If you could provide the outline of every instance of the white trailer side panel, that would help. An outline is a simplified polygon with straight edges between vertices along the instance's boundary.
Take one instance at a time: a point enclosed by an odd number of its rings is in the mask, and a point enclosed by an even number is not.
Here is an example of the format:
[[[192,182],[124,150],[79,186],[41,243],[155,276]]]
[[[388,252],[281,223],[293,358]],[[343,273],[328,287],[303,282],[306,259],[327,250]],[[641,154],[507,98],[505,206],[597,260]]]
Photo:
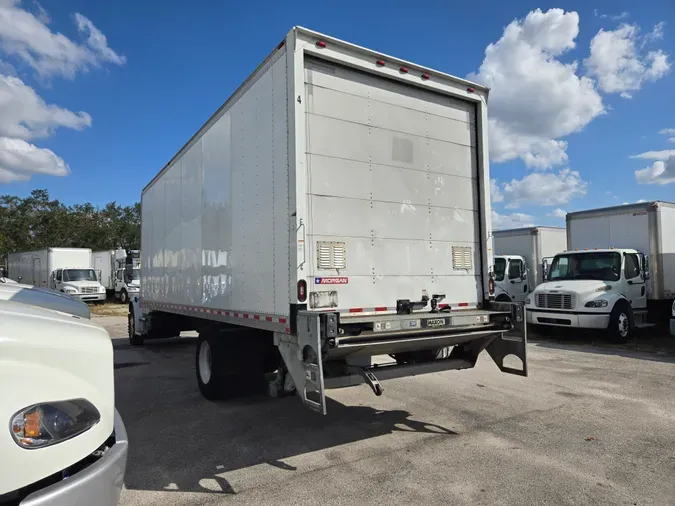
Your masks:
[[[659,210],[660,214],[660,238],[661,242],[660,253],[660,264],[663,275],[663,290],[665,298],[675,298],[675,206],[671,205],[661,205]]]
[[[476,305],[483,297],[481,270],[479,184],[476,145],[476,106],[469,102],[325,61],[305,57],[305,86],[308,187],[307,196],[311,219],[307,231],[308,291],[334,290],[338,292],[338,308],[342,310],[378,308],[395,309],[397,299],[419,300],[423,293],[447,295],[443,303]],[[322,267],[318,261],[322,243],[345,243],[346,266],[342,268]],[[453,259],[453,248],[463,248],[460,263]],[[339,284],[323,285],[327,278],[335,278]]]
[[[101,283],[106,289],[111,290],[115,288],[113,265],[114,251],[109,250],[105,251],[92,252],[91,256],[91,266],[93,269],[101,271]]]
[[[288,287],[290,283],[289,248],[289,227],[287,85],[285,47],[273,55],[252,77],[247,83],[146,189],[142,197],[142,299],[147,302],[221,310],[248,311],[273,315],[289,315]]]
[[[648,213],[646,209],[628,209],[624,211],[619,210],[611,213],[585,216],[568,220],[568,249],[573,250],[578,250],[598,248],[631,248],[649,254],[650,250],[650,237]]]

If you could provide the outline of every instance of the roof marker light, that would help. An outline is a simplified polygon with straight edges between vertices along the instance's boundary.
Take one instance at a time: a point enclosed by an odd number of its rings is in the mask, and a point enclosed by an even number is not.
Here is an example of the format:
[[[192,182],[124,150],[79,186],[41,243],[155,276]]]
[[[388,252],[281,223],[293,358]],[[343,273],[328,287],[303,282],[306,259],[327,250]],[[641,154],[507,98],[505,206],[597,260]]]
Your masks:
[[[401,73],[408,73],[408,69],[405,67],[401,67],[400,70]]]
[[[318,47],[325,48],[326,46],[326,42],[322,41],[317,41],[316,44]]]
[[[425,74],[427,73],[423,74],[422,73],[421,78],[424,80],[428,80],[430,78],[429,74]]]
[[[377,60],[376,63],[377,66],[385,66],[385,62],[382,60]]]
[[[465,90],[469,93],[474,93],[475,91],[476,90],[472,87],[469,87]]]

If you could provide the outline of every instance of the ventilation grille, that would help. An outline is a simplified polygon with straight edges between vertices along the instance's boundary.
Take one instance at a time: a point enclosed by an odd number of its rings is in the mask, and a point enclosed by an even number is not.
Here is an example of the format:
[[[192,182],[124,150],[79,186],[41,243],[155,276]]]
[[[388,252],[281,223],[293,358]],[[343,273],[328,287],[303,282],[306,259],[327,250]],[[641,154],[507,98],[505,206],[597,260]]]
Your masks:
[[[346,268],[346,250],[345,243],[339,242],[335,242],[317,241],[317,267],[321,270],[341,270]]]
[[[466,247],[452,246],[452,253],[453,269],[458,270],[471,270],[473,267],[473,255],[471,247]]]
[[[538,293],[535,300],[536,307],[555,309],[572,309],[575,307],[576,299],[575,294],[563,293]]]

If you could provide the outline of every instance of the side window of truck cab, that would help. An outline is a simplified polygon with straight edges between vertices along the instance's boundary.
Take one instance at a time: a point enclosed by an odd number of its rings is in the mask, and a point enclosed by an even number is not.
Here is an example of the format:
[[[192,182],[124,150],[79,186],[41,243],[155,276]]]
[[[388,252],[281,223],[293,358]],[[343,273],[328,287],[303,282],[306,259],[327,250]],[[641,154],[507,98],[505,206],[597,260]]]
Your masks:
[[[624,275],[627,280],[633,279],[640,276],[640,263],[637,254],[627,254],[625,258]]]
[[[118,269],[116,272],[116,278],[118,281],[122,281],[123,279],[123,271],[122,269]]]
[[[522,260],[518,259],[511,259],[509,263],[508,274],[509,279],[520,279],[522,276],[523,268],[523,264]]]
[[[59,268],[56,272],[55,278],[57,282],[61,282],[62,280],[62,270],[60,269]]]

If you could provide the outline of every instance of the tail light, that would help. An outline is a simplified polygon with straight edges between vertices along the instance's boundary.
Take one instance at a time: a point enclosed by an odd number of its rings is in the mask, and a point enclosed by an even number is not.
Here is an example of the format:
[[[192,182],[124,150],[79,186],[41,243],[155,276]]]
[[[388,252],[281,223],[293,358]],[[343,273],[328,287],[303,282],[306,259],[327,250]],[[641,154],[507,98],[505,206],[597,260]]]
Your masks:
[[[307,299],[307,284],[305,280],[299,280],[297,284],[297,297],[299,302],[305,302]]]
[[[495,282],[493,277],[491,275],[489,279],[489,285],[488,283],[489,289],[489,295],[492,296],[494,295],[495,291]]]

